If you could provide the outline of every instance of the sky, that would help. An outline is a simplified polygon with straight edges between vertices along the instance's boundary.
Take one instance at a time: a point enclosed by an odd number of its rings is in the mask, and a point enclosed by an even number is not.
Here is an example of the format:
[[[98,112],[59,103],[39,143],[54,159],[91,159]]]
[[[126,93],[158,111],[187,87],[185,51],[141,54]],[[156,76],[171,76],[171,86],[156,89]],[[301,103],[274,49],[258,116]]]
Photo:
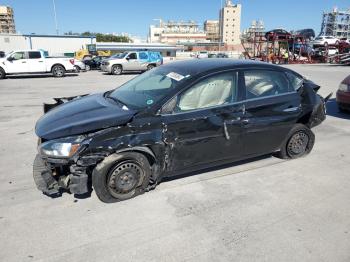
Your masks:
[[[165,20],[194,20],[201,24],[208,19],[218,19],[219,11],[222,0],[103,0],[55,0],[59,32],[84,32],[119,33],[126,32],[146,39],[150,24],[157,24],[153,19],[161,18]],[[275,28],[284,28],[288,30],[308,28],[313,28],[317,34],[320,30],[323,11],[329,11],[336,6],[340,9],[350,9],[350,0],[289,0],[285,1],[279,0],[244,0],[236,1],[232,2],[242,4],[242,21],[241,30],[248,28],[252,20],[263,20],[267,30]],[[18,32],[26,34],[34,33],[39,34],[56,34],[53,7],[53,0],[0,0],[0,5],[6,5],[14,7],[16,28]]]

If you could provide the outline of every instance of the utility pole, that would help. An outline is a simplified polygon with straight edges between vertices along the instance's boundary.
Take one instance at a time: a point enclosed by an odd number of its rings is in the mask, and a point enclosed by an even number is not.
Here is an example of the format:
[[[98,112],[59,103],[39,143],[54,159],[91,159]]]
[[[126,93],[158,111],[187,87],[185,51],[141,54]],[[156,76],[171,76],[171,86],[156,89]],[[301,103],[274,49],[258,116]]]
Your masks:
[[[57,18],[56,9],[55,0],[52,0],[53,2],[54,15],[55,23],[56,30],[56,34],[59,35],[59,32]]]
[[[221,21],[223,22],[222,13],[223,4],[223,0],[221,0],[220,3],[220,8],[219,23],[219,44],[218,49],[219,53],[221,50],[221,46],[222,38],[221,39],[222,34],[222,30]]]

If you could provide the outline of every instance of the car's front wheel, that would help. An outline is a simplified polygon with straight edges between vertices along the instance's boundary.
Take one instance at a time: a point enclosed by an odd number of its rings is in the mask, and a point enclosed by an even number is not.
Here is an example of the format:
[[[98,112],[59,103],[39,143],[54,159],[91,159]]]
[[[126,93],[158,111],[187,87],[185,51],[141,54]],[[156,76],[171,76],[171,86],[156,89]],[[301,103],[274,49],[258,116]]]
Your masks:
[[[314,145],[315,140],[315,136],[313,132],[306,126],[301,124],[297,124],[291,131],[282,146],[280,150],[277,154],[278,157],[285,159],[293,159],[301,157],[306,155],[311,152]]]
[[[134,152],[123,152],[125,153],[114,154],[108,157],[95,167],[92,176],[92,185],[99,199],[106,203],[111,203],[129,199],[145,192],[148,185],[151,173],[151,168],[147,158],[142,154]]]
[[[112,68],[112,74],[115,75],[121,75],[123,70],[121,65],[114,65]]]
[[[6,76],[6,75],[5,71],[1,68],[0,69],[0,79],[4,79]]]

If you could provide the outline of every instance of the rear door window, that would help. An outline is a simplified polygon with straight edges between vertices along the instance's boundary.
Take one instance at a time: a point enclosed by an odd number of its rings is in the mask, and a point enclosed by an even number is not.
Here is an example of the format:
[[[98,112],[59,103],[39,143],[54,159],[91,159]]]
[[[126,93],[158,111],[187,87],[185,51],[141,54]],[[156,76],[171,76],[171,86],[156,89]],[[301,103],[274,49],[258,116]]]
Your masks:
[[[259,70],[248,70],[244,72],[244,76],[246,91],[246,99],[251,99],[260,98],[279,95],[284,94],[289,92],[289,83],[284,73],[279,71]]]
[[[140,52],[139,55],[139,59],[142,60],[148,60],[148,56],[147,53],[144,52]]]
[[[29,59],[40,59],[41,57],[41,53],[39,52],[34,51],[30,51],[29,54]]]

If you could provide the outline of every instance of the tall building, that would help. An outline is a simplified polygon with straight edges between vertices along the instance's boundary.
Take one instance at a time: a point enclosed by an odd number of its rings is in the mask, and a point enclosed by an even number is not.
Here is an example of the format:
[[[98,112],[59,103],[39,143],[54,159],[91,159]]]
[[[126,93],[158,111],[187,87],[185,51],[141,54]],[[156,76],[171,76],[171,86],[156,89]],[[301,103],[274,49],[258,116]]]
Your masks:
[[[231,46],[240,44],[240,37],[241,15],[241,5],[239,4],[233,4],[231,0],[226,0],[226,4],[225,5],[220,11],[220,29],[221,41],[227,45],[227,46]]]
[[[204,23],[204,31],[206,32],[207,36],[207,40],[211,41],[212,42],[219,42],[220,40],[220,30],[219,21],[217,20],[206,20]]]
[[[0,33],[14,34],[16,33],[15,26],[13,9],[10,7],[4,6],[0,6]]]
[[[179,44],[200,42],[206,41],[206,34],[199,28],[199,24],[193,21],[182,21],[178,22],[172,21],[164,22],[160,20],[159,26],[152,25],[150,26],[149,35],[148,39],[150,43],[156,43]]]
[[[325,12],[323,13],[323,17],[321,29],[321,35],[329,35],[340,38],[346,38],[350,39],[350,7],[348,10],[344,11],[339,11],[338,8],[334,8],[331,12]]]

